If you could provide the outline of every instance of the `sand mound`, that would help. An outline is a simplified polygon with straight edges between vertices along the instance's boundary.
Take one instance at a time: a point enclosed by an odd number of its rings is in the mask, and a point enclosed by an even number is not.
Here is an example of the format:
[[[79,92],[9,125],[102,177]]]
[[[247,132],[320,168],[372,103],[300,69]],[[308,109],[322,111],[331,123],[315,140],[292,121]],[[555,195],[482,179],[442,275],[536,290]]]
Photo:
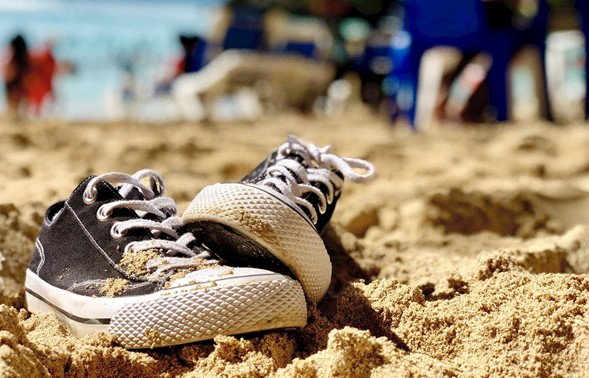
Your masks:
[[[360,110],[343,119],[308,118],[297,115],[279,115],[255,124],[208,125],[72,124],[46,121],[16,125],[5,123],[0,130],[0,252],[4,257],[0,273],[3,283],[0,299],[0,376],[103,377],[199,377],[206,376],[275,377],[528,376],[540,377],[561,376],[583,377],[589,375],[589,159],[589,130],[583,126],[557,127],[543,125],[434,130],[419,134],[394,129]],[[166,180],[168,192],[183,208],[203,186],[220,181],[238,180],[284,140],[290,131],[319,145],[330,144],[338,154],[369,159],[378,169],[378,179],[366,185],[347,184],[332,221],[323,235],[334,266],[332,285],[324,300],[309,309],[308,325],[301,330],[262,333],[240,337],[218,335],[213,341],[138,352],[121,348],[113,338],[101,334],[80,339],[73,337],[53,314],[29,314],[24,307],[24,273],[46,207],[56,200],[67,197],[80,180],[89,174],[116,170],[130,172],[147,167],[160,171]]]

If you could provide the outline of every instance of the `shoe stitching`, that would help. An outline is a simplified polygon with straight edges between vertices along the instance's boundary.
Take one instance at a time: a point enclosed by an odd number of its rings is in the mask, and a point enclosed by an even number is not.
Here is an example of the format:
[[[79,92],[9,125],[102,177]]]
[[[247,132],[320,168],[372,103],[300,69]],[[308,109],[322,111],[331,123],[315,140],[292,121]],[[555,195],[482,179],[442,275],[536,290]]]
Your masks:
[[[121,270],[120,270],[114,262],[98,244],[95,240],[81,221],[75,212],[67,202],[66,201],[65,205],[68,209],[71,212],[78,223],[82,228],[84,232],[89,239],[98,251],[106,258],[110,265],[122,274],[126,276],[126,274]]]
[[[93,280],[88,280],[80,282],[73,283],[67,290],[71,292],[80,287],[85,286],[93,285],[99,287],[105,284],[109,279],[95,279]],[[129,282],[126,289],[134,289],[149,285],[152,282],[145,281],[140,282]]]
[[[40,240],[38,238],[35,243],[36,248],[41,258],[41,260],[38,266],[37,265],[36,274],[38,275],[40,274],[40,270],[44,264],[45,262],[45,255],[44,248]]]

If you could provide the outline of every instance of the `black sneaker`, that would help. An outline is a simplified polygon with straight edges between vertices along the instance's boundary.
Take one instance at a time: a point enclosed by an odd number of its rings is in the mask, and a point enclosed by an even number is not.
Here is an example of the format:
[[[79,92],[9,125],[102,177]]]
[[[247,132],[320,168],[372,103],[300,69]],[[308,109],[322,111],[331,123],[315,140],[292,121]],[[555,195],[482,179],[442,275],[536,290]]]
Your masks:
[[[197,246],[193,235],[183,231],[182,220],[176,216],[176,205],[172,199],[163,197],[164,185],[160,176],[152,170],[142,170],[132,176],[120,173],[110,173],[85,179],[74,191],[69,200],[56,203],[47,210],[32,259],[26,273],[26,307],[32,312],[55,312],[77,336],[100,332],[115,335],[120,344],[129,348],[148,348],[180,344],[213,338],[216,334],[238,334],[270,329],[300,327],[306,325],[306,303],[302,288],[296,280],[269,270],[224,266],[207,251]],[[150,186],[142,184],[143,178],[149,178]]]
[[[312,144],[303,142],[291,137],[239,183],[221,183],[206,187],[196,196],[182,216],[188,229],[211,250],[230,263],[268,269],[292,275],[300,281],[309,299],[314,302],[319,301],[328,289],[331,279],[331,263],[320,234],[331,217],[339,198],[345,177],[356,182],[366,181],[374,177],[374,167],[364,160],[340,157],[330,153],[328,147],[318,148]],[[354,169],[365,170],[362,174],[356,173]]]

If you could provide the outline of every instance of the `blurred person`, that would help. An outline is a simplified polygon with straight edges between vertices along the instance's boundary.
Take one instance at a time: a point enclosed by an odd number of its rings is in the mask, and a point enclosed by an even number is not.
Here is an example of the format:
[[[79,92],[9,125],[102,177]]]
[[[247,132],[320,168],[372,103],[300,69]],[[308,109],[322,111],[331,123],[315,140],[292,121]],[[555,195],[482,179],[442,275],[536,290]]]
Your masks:
[[[200,38],[201,37],[195,36],[181,35],[180,40],[183,50],[183,54],[178,63],[177,70],[178,74],[197,72],[205,65],[205,41]]]
[[[36,117],[40,116],[50,103],[55,103],[55,95],[53,83],[57,70],[57,62],[53,54],[53,43],[50,39],[40,48],[32,51],[30,55],[30,74],[27,89],[27,103],[28,113]]]
[[[123,72],[123,80],[121,90],[121,99],[125,109],[126,117],[129,118],[133,116],[135,112],[135,103],[138,97],[138,93],[136,74],[136,69],[138,57],[134,53],[129,56],[123,57],[121,63],[121,68]]]
[[[4,67],[4,83],[9,115],[20,117],[21,108],[26,103],[27,95],[27,87],[30,74],[30,58],[26,41],[22,35],[18,34],[10,41]]]
[[[179,41],[182,47],[182,55],[172,60],[172,67],[171,72],[167,74],[165,78],[156,83],[155,90],[155,95],[166,95],[170,92],[172,84],[180,75],[198,72],[206,65],[206,41],[197,36],[187,35],[179,35]]]

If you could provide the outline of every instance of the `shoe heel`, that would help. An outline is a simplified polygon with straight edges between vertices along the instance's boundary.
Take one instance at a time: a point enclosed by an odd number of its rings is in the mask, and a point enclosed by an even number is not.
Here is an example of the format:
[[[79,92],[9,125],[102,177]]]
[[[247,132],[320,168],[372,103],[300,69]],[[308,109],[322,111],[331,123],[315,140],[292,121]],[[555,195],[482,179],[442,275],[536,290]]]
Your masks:
[[[183,219],[188,229],[197,234],[201,240],[206,240],[205,244],[227,261],[232,261],[236,255],[240,255],[238,262],[256,262],[252,257],[264,258],[266,254],[271,254],[289,269],[300,282],[308,297],[315,304],[325,295],[331,281],[331,262],[323,241],[313,226],[295,209],[296,205],[289,205],[269,192],[259,187],[237,183],[223,183],[206,187],[196,196],[183,214]],[[211,227],[214,223],[221,226],[213,228],[215,232],[211,232]],[[255,267],[268,268],[255,263]]]

